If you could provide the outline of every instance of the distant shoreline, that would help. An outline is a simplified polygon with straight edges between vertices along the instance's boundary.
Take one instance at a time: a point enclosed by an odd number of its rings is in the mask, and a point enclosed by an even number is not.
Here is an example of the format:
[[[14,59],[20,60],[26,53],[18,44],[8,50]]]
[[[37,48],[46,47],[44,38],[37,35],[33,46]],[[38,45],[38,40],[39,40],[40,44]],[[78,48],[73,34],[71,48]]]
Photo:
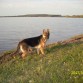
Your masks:
[[[73,18],[83,18],[83,15],[71,15],[73,16],[67,15],[64,16],[60,15],[48,14],[25,14],[27,15],[23,15],[11,16],[0,16],[1,17],[60,17]]]
[[[70,16],[68,15],[63,17],[72,18],[83,18],[83,15],[74,15]]]
[[[23,15],[11,16],[0,16],[1,17],[63,17],[61,15],[57,15],[45,14],[26,14],[28,15]]]

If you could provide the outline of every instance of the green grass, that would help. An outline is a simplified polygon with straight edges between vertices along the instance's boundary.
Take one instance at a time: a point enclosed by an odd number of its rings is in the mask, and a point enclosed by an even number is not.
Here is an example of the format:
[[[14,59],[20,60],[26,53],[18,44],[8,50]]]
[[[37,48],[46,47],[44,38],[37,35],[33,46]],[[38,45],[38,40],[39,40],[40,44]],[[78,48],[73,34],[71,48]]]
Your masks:
[[[7,62],[0,65],[0,83],[83,83],[83,43],[81,42],[77,43],[76,43],[65,45],[53,45],[47,48],[46,47],[45,53],[46,51],[46,56],[42,58],[38,55],[36,54],[31,55],[29,54],[24,60],[20,59],[18,58],[20,57],[17,57]]]

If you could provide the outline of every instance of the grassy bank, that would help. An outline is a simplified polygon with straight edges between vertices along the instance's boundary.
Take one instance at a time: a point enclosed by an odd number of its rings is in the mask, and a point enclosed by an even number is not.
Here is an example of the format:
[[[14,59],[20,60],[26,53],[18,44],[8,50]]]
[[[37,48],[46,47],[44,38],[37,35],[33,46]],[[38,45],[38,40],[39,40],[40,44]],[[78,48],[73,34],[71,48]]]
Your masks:
[[[45,51],[46,53],[45,57],[42,58],[38,55],[36,53],[32,55],[29,54],[24,60],[20,59],[18,58],[20,57],[17,57],[9,61],[8,61],[5,63],[0,64],[0,83],[83,83],[83,42],[81,41],[76,42],[67,44],[53,44],[48,46]]]

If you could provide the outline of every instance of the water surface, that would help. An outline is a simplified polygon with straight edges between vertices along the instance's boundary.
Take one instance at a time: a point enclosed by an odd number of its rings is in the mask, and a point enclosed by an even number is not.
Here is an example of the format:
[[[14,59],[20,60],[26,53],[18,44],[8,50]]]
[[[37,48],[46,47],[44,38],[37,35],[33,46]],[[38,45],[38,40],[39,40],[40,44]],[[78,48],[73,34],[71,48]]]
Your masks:
[[[11,17],[7,18],[0,18],[0,53],[1,51],[10,50],[16,48],[17,45],[19,41],[25,38],[27,38],[37,36],[42,34],[42,30],[45,29],[49,28],[50,30],[50,38],[48,42],[48,43],[52,43],[57,41],[61,41],[62,40],[67,39],[75,35],[82,34],[83,34],[83,18],[69,18],[53,17]]]

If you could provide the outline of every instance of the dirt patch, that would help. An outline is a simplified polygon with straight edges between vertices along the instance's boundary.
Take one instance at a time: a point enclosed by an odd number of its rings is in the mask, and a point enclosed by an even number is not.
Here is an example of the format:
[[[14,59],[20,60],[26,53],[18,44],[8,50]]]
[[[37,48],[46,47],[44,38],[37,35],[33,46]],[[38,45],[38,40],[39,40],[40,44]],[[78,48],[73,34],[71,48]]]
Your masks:
[[[60,43],[64,45],[65,44],[75,43],[78,42],[83,41],[83,35],[79,35],[74,37],[73,37],[67,40],[60,42]]]

